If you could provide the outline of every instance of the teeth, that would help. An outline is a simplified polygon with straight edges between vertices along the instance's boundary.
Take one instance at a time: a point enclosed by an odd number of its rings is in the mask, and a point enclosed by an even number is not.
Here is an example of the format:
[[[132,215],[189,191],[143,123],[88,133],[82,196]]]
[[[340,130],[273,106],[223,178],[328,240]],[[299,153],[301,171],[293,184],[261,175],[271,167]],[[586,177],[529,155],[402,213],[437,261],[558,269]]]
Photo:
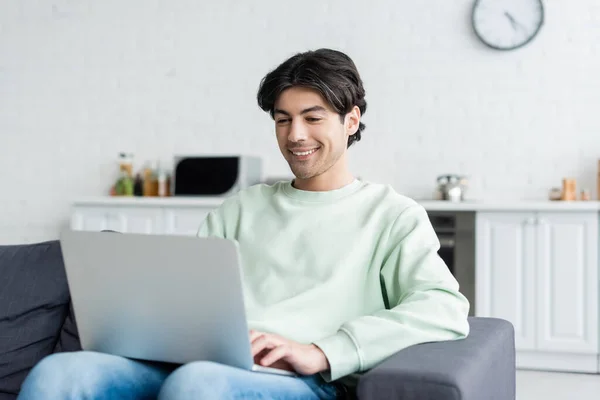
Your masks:
[[[317,150],[316,148],[305,152],[291,152],[295,155],[299,156],[303,156],[308,155],[313,153]]]

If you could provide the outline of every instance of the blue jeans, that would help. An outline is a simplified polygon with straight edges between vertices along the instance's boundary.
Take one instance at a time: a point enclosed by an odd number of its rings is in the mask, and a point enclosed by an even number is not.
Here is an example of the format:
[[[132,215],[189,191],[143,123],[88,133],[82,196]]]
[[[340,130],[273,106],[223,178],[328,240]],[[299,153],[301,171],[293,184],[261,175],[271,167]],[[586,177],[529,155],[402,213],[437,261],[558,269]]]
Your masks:
[[[72,399],[157,399],[164,400],[201,399],[217,400],[222,399],[335,399],[338,394],[338,389],[335,385],[324,382],[320,376],[292,377],[253,372],[210,362],[195,362],[179,366],[166,364],[137,361],[117,356],[91,352],[83,352],[59,353],[48,356],[38,363],[29,374],[23,384],[18,399],[22,400],[57,399],[65,400]]]

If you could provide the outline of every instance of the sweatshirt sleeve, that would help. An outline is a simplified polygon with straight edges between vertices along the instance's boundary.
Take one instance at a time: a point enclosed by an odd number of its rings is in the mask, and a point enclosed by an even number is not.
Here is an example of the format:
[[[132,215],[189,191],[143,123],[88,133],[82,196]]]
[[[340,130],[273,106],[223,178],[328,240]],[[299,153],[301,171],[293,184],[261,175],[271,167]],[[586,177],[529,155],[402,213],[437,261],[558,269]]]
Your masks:
[[[400,350],[419,343],[460,339],[466,337],[469,332],[468,318],[469,302],[459,291],[459,284],[438,254],[439,242],[423,206],[413,205],[403,211],[392,225],[386,248],[386,257],[380,269],[380,279],[385,309],[349,321],[343,324],[336,334],[314,343],[326,354],[331,369],[321,374],[326,381],[332,381],[352,373],[366,371]]]
[[[240,203],[238,196],[232,196],[224,201],[220,206],[211,210],[207,215],[203,222],[201,223],[197,232],[197,237],[212,237],[230,239],[235,239],[235,233],[237,229],[241,214]]]
[[[197,235],[199,237],[215,237],[224,238],[224,224],[222,219],[219,214],[219,208],[210,212],[209,213],[201,224],[198,230]]]

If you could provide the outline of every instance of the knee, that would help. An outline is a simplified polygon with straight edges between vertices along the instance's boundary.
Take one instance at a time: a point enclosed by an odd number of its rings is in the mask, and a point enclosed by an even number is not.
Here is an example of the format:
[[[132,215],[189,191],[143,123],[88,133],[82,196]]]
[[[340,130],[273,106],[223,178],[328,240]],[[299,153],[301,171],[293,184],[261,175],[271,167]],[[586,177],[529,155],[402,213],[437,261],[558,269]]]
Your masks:
[[[77,361],[77,358],[71,353],[58,353],[47,356],[37,363],[27,376],[22,386],[21,392],[28,388],[42,386],[47,387],[51,385],[62,383],[68,375],[68,371],[73,363]]]
[[[223,398],[224,393],[229,393],[230,379],[232,367],[225,366],[217,363],[205,361],[199,361],[183,365],[171,373],[162,386],[159,396],[159,400],[168,400],[194,398]]]
[[[50,396],[52,398],[67,398],[64,394],[72,392],[76,388],[81,389],[94,388],[97,383],[102,361],[102,355],[97,353],[85,352],[69,352],[67,353],[58,353],[47,356],[37,363],[27,376],[22,385],[19,399],[32,399]]]

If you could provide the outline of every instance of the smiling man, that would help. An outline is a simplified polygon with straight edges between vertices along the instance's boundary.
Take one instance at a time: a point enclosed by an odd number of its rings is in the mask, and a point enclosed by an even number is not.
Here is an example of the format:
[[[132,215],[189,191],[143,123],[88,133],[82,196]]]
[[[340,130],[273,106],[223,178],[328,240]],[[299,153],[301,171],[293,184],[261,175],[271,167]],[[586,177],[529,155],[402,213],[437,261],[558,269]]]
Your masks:
[[[295,177],[292,181],[253,186],[231,197],[208,215],[198,234],[238,241],[242,267],[242,281],[255,362],[261,365],[295,371],[298,377],[251,372],[209,362],[195,362],[172,369],[110,355],[85,352],[53,355],[41,362],[28,376],[21,393],[21,399],[53,398],[68,399],[93,398],[166,399],[334,399],[351,393],[359,375],[401,349],[420,343],[464,338],[470,329],[467,320],[469,305],[448,268],[437,254],[439,242],[424,209],[414,201],[395,192],[391,186],[366,182],[355,178],[347,166],[348,148],[360,140],[365,127],[360,118],[366,111],[365,93],[361,79],[353,61],[343,53],[328,48],[294,55],[265,76],[258,91],[258,105],[273,117],[279,148]]]
[[[294,55],[265,76],[258,91],[258,105],[273,117],[279,148],[295,177],[292,181],[252,187],[227,200],[220,208],[210,213],[199,234],[233,239],[239,242],[244,274],[243,279],[253,350],[257,364],[297,371],[301,378],[272,376],[248,379],[256,391],[267,393],[274,388],[295,398],[330,398],[321,391],[334,392],[341,387],[352,390],[359,375],[401,349],[418,343],[464,338],[468,333],[468,301],[459,291],[458,283],[438,255],[439,243],[424,209],[414,201],[397,193],[388,185],[364,182],[355,178],[347,165],[348,148],[360,140],[365,126],[360,119],[366,111],[365,91],[355,64],[346,54],[329,48]]]

